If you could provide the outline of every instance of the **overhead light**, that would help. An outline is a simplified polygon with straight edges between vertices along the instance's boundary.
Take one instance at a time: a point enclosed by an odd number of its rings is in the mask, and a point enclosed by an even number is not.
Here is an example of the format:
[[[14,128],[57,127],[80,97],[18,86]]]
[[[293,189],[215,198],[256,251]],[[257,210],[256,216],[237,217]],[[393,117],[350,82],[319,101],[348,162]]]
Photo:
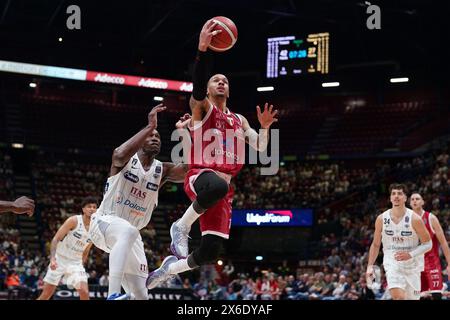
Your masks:
[[[402,77],[398,78],[392,78],[391,77],[390,82],[393,83],[408,82],[409,80],[409,78],[407,77]]]
[[[164,98],[159,96],[155,96],[153,99],[155,100],[153,101],[163,101],[164,99]]]
[[[272,86],[266,86],[264,87],[257,87],[257,91],[260,92],[274,91],[274,87]]]
[[[256,259],[258,261],[262,261],[263,259],[263,257],[261,256],[256,256],[255,260]]]
[[[13,143],[11,144],[12,148],[21,149],[25,148],[23,147],[25,146],[21,143]]]
[[[218,260],[217,263],[219,266],[223,265],[223,261],[222,260]]]
[[[62,42],[63,40],[62,36],[61,38],[60,36],[58,39],[59,42]]]
[[[31,82],[30,84],[29,82],[29,87],[34,88],[38,85],[37,84],[33,82]]]
[[[338,82],[324,82],[326,83],[322,83],[322,87],[337,87],[341,84]]]

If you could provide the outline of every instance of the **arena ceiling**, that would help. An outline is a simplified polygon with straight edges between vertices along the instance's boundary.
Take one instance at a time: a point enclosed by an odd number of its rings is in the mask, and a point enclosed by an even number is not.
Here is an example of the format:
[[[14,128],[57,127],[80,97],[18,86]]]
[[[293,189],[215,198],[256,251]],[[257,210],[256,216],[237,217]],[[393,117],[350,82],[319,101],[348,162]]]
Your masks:
[[[331,70],[336,72],[360,67],[369,69],[382,66],[401,71],[418,68],[432,72],[444,72],[448,70],[449,47],[443,42],[448,40],[447,10],[430,1],[404,0],[372,2],[381,8],[381,30],[368,30],[366,26],[368,1],[332,0],[300,1],[288,0],[273,1],[245,0],[210,1],[196,0],[177,1],[173,0],[87,1],[45,0],[34,1],[24,0],[1,0],[0,5],[0,59],[132,74],[142,74],[155,77],[188,78],[192,60],[195,53],[199,31],[204,21],[213,16],[224,15],[235,21],[239,31],[239,38],[236,47],[226,53],[217,55],[217,63],[228,72],[239,74],[264,72],[266,41],[267,36],[300,35],[317,32],[331,32]],[[66,7],[75,3],[81,7],[81,30],[67,30],[66,25]]]

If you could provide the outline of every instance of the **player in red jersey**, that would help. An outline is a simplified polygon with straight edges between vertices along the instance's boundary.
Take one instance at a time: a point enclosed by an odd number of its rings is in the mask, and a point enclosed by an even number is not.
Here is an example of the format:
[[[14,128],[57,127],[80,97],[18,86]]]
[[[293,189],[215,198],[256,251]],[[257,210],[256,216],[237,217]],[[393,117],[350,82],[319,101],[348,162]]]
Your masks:
[[[416,192],[411,195],[410,204],[415,213],[421,216],[430,235],[432,240],[432,249],[425,254],[425,261],[424,270],[421,274],[421,293],[431,294],[433,300],[439,300],[442,298],[443,282],[442,271],[439,254],[439,244],[440,244],[447,263],[447,274],[450,275],[450,250],[442,228],[437,217],[430,212],[423,210],[424,202],[422,196]]]
[[[257,105],[257,115],[262,129],[259,134],[251,128],[246,118],[241,115],[231,112],[227,106],[227,100],[229,96],[229,85],[227,77],[222,74],[215,74],[208,80],[209,66],[212,58],[211,52],[207,50],[212,38],[220,31],[213,30],[217,23],[211,19],[204,24],[199,37],[199,45],[193,72],[193,91],[190,101],[192,116],[191,122],[189,127],[192,141],[190,156],[189,170],[186,175],[184,190],[193,202],[181,218],[172,225],[170,231],[172,239],[171,248],[173,255],[166,258],[158,269],[150,273],[147,282],[147,287],[151,289],[163,282],[172,275],[196,268],[201,265],[215,261],[218,257],[224,242],[229,236],[231,221],[233,190],[230,184],[231,178],[239,172],[245,161],[245,142],[249,143],[255,150],[262,151],[266,149],[269,135],[268,130],[273,123],[277,121],[275,117],[278,111],[266,103],[263,112]],[[200,227],[202,235],[200,246],[189,255],[188,248],[188,236],[191,226],[200,217]]]

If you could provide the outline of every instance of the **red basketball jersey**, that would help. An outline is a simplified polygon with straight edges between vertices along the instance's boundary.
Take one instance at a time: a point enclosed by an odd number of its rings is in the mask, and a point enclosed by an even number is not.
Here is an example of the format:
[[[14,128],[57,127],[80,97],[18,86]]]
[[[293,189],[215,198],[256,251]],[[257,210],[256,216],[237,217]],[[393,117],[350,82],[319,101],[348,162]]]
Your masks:
[[[425,211],[422,217],[423,220],[432,240],[432,249],[426,253],[425,254],[425,266],[424,271],[429,271],[437,269],[441,269],[439,254],[439,242],[433,229],[431,223],[430,219],[431,217],[431,213]]]
[[[189,169],[202,169],[207,168],[229,174],[235,176],[241,169],[245,161],[245,138],[240,117],[231,112],[224,112],[217,107],[212,105],[201,122],[189,128],[192,140],[190,158]]]

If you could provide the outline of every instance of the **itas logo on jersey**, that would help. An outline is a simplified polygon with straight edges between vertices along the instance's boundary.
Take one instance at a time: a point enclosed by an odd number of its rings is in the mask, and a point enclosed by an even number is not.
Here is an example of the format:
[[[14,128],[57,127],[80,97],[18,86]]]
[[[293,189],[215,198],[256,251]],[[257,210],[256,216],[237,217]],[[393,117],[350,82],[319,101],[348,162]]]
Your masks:
[[[146,186],[146,188],[152,191],[157,191],[159,186],[156,184],[149,182],[148,182]]]
[[[412,231],[401,231],[401,236],[411,236],[412,235]]]
[[[395,235],[394,234],[394,231],[392,230],[385,230],[386,235],[391,236]]]
[[[393,237],[392,238],[393,242],[399,243],[403,243],[404,242],[404,238],[403,237],[395,236]]]
[[[139,182],[139,178],[138,176],[134,174],[129,171],[126,171],[124,174],[125,179],[129,180],[130,181],[135,183]]]
[[[77,240],[75,244],[75,247],[82,248],[81,250],[75,250],[78,248],[74,248],[75,251],[78,251],[82,253],[84,251],[84,247],[85,245],[84,241],[78,240]]]
[[[140,189],[133,187],[132,187],[130,192],[130,196],[140,199],[144,200],[146,196],[147,193],[140,190]]]

